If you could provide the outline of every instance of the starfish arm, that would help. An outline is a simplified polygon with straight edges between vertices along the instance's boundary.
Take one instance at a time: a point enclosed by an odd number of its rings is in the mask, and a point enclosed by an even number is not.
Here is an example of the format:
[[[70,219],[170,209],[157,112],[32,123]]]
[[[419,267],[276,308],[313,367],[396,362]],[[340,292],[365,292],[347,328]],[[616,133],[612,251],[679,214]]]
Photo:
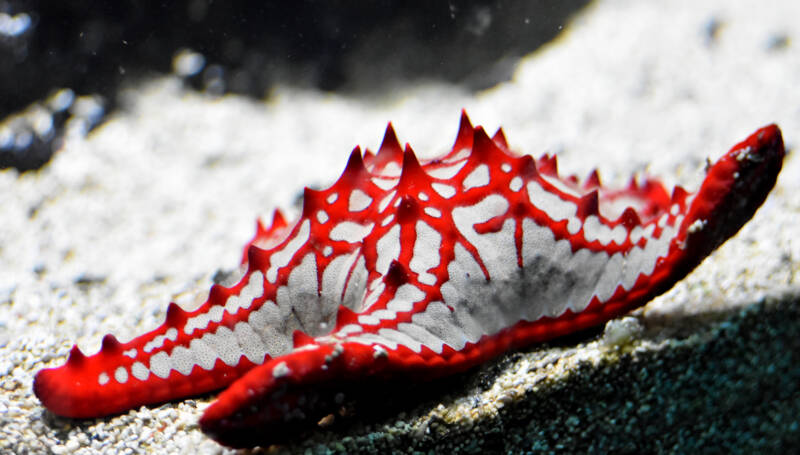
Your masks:
[[[776,181],[784,153],[779,129],[768,125],[736,145],[711,168],[697,193],[692,195],[678,187],[670,195],[654,183],[637,184],[625,190],[627,199],[640,197],[642,204],[660,200],[661,207],[644,207],[642,217],[650,212],[651,221],[643,224],[638,214],[625,209],[618,220],[628,231],[629,246],[611,255],[604,253],[605,261],[594,261],[570,248],[565,235],[564,252],[592,265],[583,275],[593,277],[590,298],[577,307],[569,301],[579,293],[551,284],[569,270],[549,270],[545,280],[528,280],[524,276],[542,272],[543,263],[523,253],[524,261],[513,276],[533,287],[552,288],[529,291],[520,288],[504,294],[502,287],[514,288],[514,282],[493,283],[481,274],[487,269],[497,282],[503,278],[490,260],[483,269],[466,249],[456,253],[441,291],[397,302],[401,287],[424,288],[407,264],[395,262],[383,279],[385,299],[378,296],[370,311],[341,317],[333,334],[308,340],[291,352],[255,368],[221,394],[200,420],[201,429],[222,443],[236,447],[285,440],[336,409],[336,392],[351,387],[365,388],[369,382],[396,380],[426,380],[466,370],[512,348],[525,346],[599,324],[643,304],[674,285],[705,258],[707,254],[731,236],[752,216]],[[604,200],[595,195],[580,198],[577,213],[585,219],[601,212],[598,202],[612,203],[622,193],[609,193]],[[551,296],[553,288],[563,294],[557,303],[541,301]],[[401,311],[386,319],[392,301]],[[470,306],[469,301],[480,301],[486,312]],[[611,277],[613,285],[607,290],[600,282]],[[556,163],[549,157],[540,161],[554,168]],[[402,310],[413,308],[413,314],[404,318]],[[632,232],[636,229],[643,231],[630,242]],[[613,274],[605,276],[610,261]],[[526,292],[541,299],[526,299]],[[578,288],[580,281],[566,280]],[[479,279],[464,280],[465,274]]]

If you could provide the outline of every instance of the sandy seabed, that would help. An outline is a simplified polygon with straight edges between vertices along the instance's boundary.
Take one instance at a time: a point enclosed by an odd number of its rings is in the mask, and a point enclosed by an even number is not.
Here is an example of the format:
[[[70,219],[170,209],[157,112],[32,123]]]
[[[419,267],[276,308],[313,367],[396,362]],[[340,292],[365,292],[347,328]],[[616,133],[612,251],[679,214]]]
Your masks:
[[[681,374],[681,365],[703,366],[711,352],[731,361],[712,367],[741,372],[740,382],[760,391],[766,384],[741,380],[774,376],[785,394],[763,398],[773,405],[736,409],[747,428],[774,428],[752,437],[753,449],[780,448],[797,442],[800,429],[785,421],[798,413],[797,365],[774,353],[798,351],[795,303],[800,295],[800,246],[797,223],[800,206],[800,162],[791,151],[800,130],[800,56],[796,23],[800,9],[797,1],[670,1],[602,0],[581,12],[558,39],[521,61],[512,80],[477,95],[443,84],[424,84],[368,99],[277,87],[266,102],[233,96],[212,98],[183,89],[179,80],[166,77],[127,89],[125,107],[89,136],[70,135],[51,163],[36,173],[0,172],[0,452],[9,453],[228,453],[200,432],[195,422],[213,396],[139,409],[107,420],[74,421],[55,417],[42,408],[31,389],[33,375],[42,367],[60,365],[75,341],[85,353],[95,353],[105,332],[125,341],[161,324],[169,300],[190,306],[203,299],[215,272],[236,269],[243,244],[252,236],[254,219],[280,206],[295,216],[302,186],[324,186],[338,177],[354,144],[376,148],[388,120],[422,157],[444,152],[454,138],[460,109],[466,108],[474,122],[492,131],[502,124],[513,148],[526,154],[558,153],[562,172],[584,175],[597,166],[606,182],[623,182],[631,173],[645,171],[692,189],[701,180],[706,158],[715,159],[756,128],[775,121],[782,128],[789,152],[776,188],[751,222],[681,283],[620,324],[633,326],[631,338],[615,336],[620,325],[593,339],[516,354],[470,377],[465,387],[401,413],[393,419],[362,423],[341,434],[321,432],[282,450],[303,452],[395,450],[541,450],[568,451],[597,447],[624,451],[625,447],[584,434],[591,414],[568,413],[561,389],[575,396],[606,389],[601,381],[612,378],[618,394],[600,394],[611,409],[644,408],[650,394],[671,393],[679,400],[664,405],[663,428],[636,425],[655,405],[629,416],[620,412],[615,431],[621,439],[636,433],[651,446],[627,448],[694,451],[696,442],[715,434],[734,449],[743,447],[735,418],[683,427],[668,423],[681,415],[682,403],[722,388],[713,379]],[[531,406],[563,417],[560,444],[541,428],[528,430]],[[647,388],[640,372],[674,379],[683,389]],[[718,415],[734,411],[721,405]]]

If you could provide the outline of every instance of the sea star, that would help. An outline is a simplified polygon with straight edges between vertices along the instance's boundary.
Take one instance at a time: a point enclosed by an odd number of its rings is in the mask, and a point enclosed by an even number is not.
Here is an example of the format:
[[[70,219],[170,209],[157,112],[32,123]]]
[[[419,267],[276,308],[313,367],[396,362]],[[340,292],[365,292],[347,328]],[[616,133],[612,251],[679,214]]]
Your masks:
[[[453,149],[442,157],[421,164],[409,146],[402,149],[390,123],[377,154],[355,148],[339,181],[324,191],[305,189],[301,218],[290,225],[277,210],[268,229],[261,225],[244,251],[245,276],[232,288],[214,285],[205,304],[190,313],[171,302],[163,325],[124,344],[107,334],[98,353],[87,358],[75,345],[64,366],[40,371],[34,381],[34,393],[55,414],[82,419],[118,413],[145,404],[171,400],[228,387],[200,419],[201,429],[227,445],[239,446],[280,439],[282,429],[297,422],[317,419],[327,411],[315,392],[365,380],[430,379],[464,371],[506,351],[598,325],[643,304],[673,286],[752,217],[774,185],[785,155],[780,130],[774,125],[761,128],[710,166],[699,190],[692,194],[677,185],[670,194],[658,180],[632,181],[625,189],[605,189],[595,171],[584,180],[558,177],[556,157],[516,156],[509,148],[501,129],[491,139],[481,127],[473,127],[464,112]]]

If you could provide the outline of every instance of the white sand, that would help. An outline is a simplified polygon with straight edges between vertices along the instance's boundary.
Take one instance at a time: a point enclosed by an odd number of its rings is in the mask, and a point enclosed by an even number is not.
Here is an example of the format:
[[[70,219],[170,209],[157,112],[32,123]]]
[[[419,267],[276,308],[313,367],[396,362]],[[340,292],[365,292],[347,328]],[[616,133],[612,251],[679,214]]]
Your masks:
[[[73,136],[45,169],[19,177],[10,169],[0,174],[0,453],[219,453],[225,450],[198,431],[196,421],[208,400],[189,400],[132,411],[126,415],[80,423],[51,417],[31,393],[32,377],[41,367],[60,365],[74,341],[87,353],[97,352],[102,335],[111,332],[123,341],[161,324],[168,301],[175,300],[187,306],[203,298],[215,271],[234,269],[258,215],[268,217],[275,206],[291,209],[303,186],[331,183],[343,169],[348,152],[355,144],[377,147],[387,120],[392,120],[400,136],[425,157],[444,151],[454,138],[460,108],[466,107],[473,121],[492,131],[502,123],[513,148],[526,153],[559,152],[561,170],[585,175],[596,165],[606,181],[623,181],[631,172],[645,170],[690,187],[699,181],[706,157],[716,158],[756,128],[777,121],[791,148],[800,132],[800,39],[796,26],[800,5],[797,1],[677,1],[604,0],[583,11],[561,38],[523,60],[513,80],[476,96],[448,86],[432,84],[370,100],[277,88],[270,100],[264,103],[232,96],[214,100],[182,89],[174,79],[162,79],[131,89],[127,107],[86,138]],[[643,317],[702,310],[703,305],[724,306],[750,303],[785,289],[800,291],[800,242],[795,238],[800,207],[800,160],[790,153],[778,184],[767,202],[743,230],[672,291],[649,304]],[[715,40],[710,41],[706,31],[713,19],[721,24]],[[87,285],[75,284],[80,278],[101,280]],[[770,46],[782,37],[788,38],[787,46]]]

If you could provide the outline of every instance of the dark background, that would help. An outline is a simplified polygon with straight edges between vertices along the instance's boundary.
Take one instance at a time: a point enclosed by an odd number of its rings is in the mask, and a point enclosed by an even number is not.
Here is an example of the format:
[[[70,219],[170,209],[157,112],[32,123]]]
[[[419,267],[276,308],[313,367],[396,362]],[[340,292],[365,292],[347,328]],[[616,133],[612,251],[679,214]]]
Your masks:
[[[263,98],[274,84],[281,83],[360,95],[378,93],[423,80],[442,80],[476,91],[510,78],[517,60],[557,36],[572,14],[590,0],[434,1],[383,0],[363,2],[301,0],[289,2],[183,0],[171,1],[101,1],[81,0],[58,2],[35,0],[0,0],[0,16],[30,23],[20,34],[0,33],[0,131],[0,168],[14,167],[21,172],[41,168],[58,148],[65,123],[72,115],[87,115],[71,105],[54,107],[46,100],[60,89],[69,88],[74,96],[94,95],[104,114],[87,119],[90,129],[118,106],[118,89],[142,79],[172,72],[173,56],[187,48],[204,56],[205,64],[200,72],[185,77],[188,86],[215,95],[234,93]],[[52,115],[53,129],[38,132],[29,111],[32,105],[44,107]]]

